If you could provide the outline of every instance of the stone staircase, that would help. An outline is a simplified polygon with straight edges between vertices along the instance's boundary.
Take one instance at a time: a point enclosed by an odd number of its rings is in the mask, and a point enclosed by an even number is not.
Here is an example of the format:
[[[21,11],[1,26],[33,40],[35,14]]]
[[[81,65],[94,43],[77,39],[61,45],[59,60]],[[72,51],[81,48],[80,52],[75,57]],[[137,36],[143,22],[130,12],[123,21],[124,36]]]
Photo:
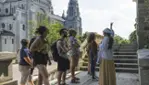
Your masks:
[[[116,70],[116,72],[131,73],[138,73],[138,63],[137,58],[136,47],[133,45],[115,45],[114,47],[114,51],[113,55],[114,53],[114,58]],[[85,56],[83,60],[81,65],[80,70],[87,71],[88,61],[87,55],[83,55]],[[96,70],[99,70],[99,66],[96,66]]]

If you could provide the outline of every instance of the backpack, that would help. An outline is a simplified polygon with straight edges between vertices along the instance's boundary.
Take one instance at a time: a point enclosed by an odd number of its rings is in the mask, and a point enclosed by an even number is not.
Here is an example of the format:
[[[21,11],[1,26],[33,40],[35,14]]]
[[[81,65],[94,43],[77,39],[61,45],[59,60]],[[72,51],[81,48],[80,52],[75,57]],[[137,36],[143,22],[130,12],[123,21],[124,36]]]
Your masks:
[[[33,37],[30,41],[29,46],[29,50],[31,46],[34,41],[35,41],[36,37]]]
[[[56,41],[51,45],[51,48],[53,59],[56,63],[57,62],[60,56],[59,55],[57,48],[57,43],[60,39]]]

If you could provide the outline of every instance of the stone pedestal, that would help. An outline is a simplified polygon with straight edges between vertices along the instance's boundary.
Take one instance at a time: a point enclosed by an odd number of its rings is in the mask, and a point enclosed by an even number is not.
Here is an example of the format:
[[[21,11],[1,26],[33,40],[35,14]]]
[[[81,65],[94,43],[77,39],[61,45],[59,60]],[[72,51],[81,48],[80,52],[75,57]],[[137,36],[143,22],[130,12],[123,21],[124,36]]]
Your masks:
[[[147,49],[141,49],[143,50],[138,50],[137,54],[138,53],[139,70],[140,79],[139,77],[140,82],[140,85],[149,85],[149,50]]]
[[[17,81],[12,81],[12,73],[13,75],[12,68],[12,62],[15,57],[16,59],[16,54],[15,53],[7,52],[0,52],[0,85],[17,85]]]

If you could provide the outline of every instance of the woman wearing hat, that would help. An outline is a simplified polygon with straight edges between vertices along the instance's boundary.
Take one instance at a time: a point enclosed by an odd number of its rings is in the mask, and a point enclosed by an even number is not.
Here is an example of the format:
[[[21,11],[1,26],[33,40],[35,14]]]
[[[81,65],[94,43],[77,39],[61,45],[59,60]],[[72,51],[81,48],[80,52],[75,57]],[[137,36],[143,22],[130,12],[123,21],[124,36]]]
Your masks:
[[[99,85],[116,85],[116,78],[115,67],[113,57],[112,47],[113,45],[113,37],[111,35],[111,30],[108,28],[107,28],[103,31],[104,37],[104,38],[102,42],[102,43],[101,47],[102,46],[100,50],[102,51],[102,55],[100,56],[102,56],[102,60],[100,66],[100,75],[99,79],[100,79]]]

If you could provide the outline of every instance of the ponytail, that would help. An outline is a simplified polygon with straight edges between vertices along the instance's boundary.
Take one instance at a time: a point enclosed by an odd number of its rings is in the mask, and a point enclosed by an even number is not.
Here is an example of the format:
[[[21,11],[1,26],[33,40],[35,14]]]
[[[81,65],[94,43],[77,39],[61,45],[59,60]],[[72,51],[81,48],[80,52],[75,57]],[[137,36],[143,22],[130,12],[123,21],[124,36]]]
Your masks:
[[[109,44],[108,49],[112,49],[114,40],[113,37],[109,36],[109,41],[108,46]]]

